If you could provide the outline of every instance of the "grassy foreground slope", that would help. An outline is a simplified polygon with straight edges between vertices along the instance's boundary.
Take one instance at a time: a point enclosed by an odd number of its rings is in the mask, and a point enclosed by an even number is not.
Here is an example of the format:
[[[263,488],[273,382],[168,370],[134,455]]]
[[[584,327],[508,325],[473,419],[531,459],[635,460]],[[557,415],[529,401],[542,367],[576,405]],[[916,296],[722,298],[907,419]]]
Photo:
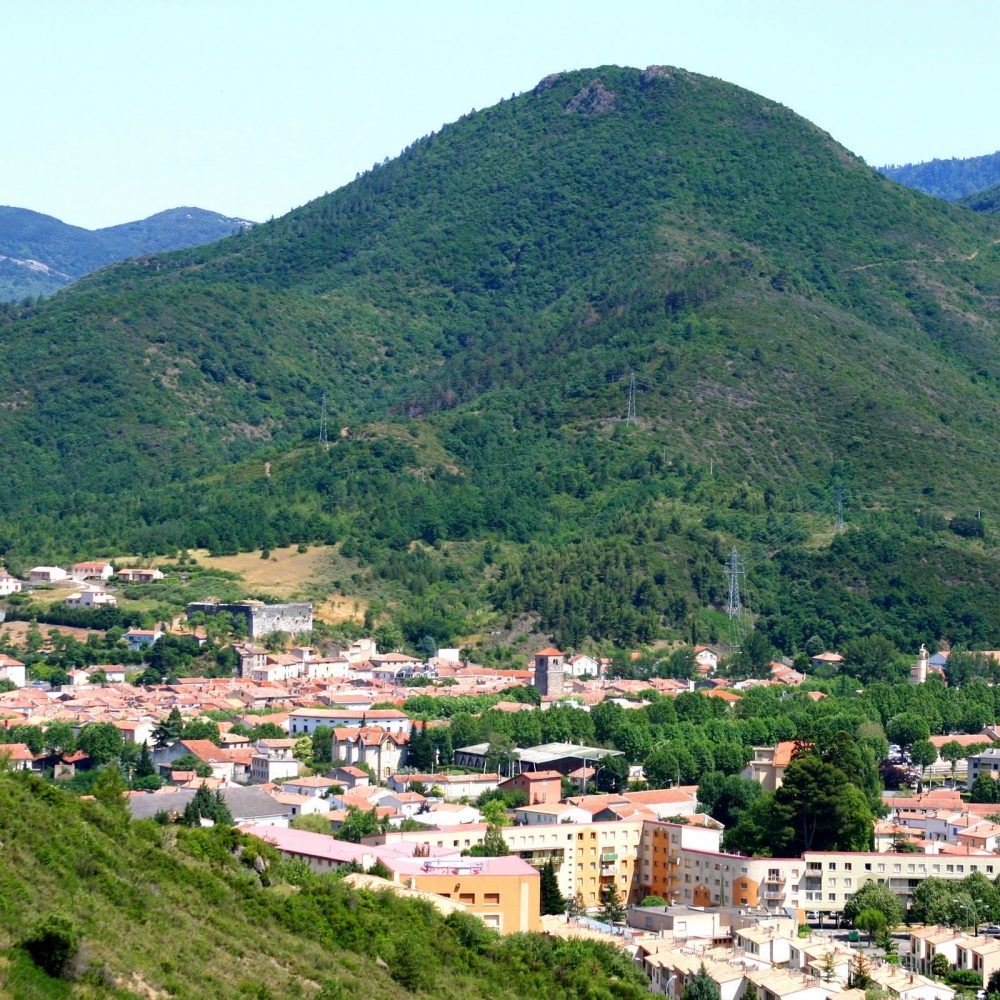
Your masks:
[[[639,998],[645,994],[645,980],[616,949],[549,940],[533,934],[501,939],[472,917],[442,918],[431,907],[401,900],[387,893],[354,893],[333,877],[314,878],[298,889],[282,880],[276,856],[265,847],[264,864],[252,864],[261,846],[251,840],[252,855],[243,854],[243,839],[231,830],[190,830],[126,820],[123,810],[94,802],[83,802],[35,777],[0,772],[0,999],[27,1000],[69,997],[285,998],[314,997],[326,984],[325,1000],[392,1000],[420,996],[475,1000],[479,998]],[[45,976],[17,945],[34,922],[56,912],[69,916],[81,933],[82,943],[71,984]]]

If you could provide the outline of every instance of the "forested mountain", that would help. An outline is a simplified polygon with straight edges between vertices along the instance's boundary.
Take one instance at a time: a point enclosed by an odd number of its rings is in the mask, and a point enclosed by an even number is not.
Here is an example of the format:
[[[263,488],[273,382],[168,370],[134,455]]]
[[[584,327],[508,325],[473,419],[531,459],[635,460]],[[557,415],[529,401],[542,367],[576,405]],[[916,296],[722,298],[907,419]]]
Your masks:
[[[107,267],[42,306],[9,305],[0,326],[5,365],[0,374],[0,454],[7,480],[0,501],[0,548],[10,561],[79,552],[162,552],[199,544],[220,552],[312,540],[338,541],[364,574],[399,583],[409,635],[460,638],[483,607],[513,619],[527,611],[557,635],[643,641],[669,628],[705,632],[697,609],[722,601],[723,559],[734,542],[751,555],[755,606],[777,627],[795,613],[803,620],[786,639],[794,646],[816,631],[800,612],[821,594],[826,642],[882,627],[904,642],[961,634],[965,642],[1000,641],[991,619],[972,614],[998,572],[994,554],[978,536],[999,506],[991,483],[998,479],[1000,224],[893,184],[792,111],[729,84],[678,70],[603,68],[549,76],[532,91],[451,124],[340,190],[224,242]],[[855,531],[830,546],[838,482]],[[788,573],[800,577],[801,602],[786,608]],[[318,443],[325,394],[330,444]],[[915,587],[928,592],[920,611],[907,600]],[[855,546],[882,558],[856,565]],[[634,371],[635,420],[627,415]]]
[[[878,168],[884,175],[907,186],[948,201],[957,201],[1000,183],[1000,151],[982,156],[966,158],[935,159],[915,164],[891,165]]]
[[[250,224],[244,220],[226,217],[199,208],[185,207],[168,210],[141,220],[95,230],[69,225],[53,217],[22,208],[0,206],[0,301],[51,294],[92,270],[125,258],[188,247],[216,241]]]

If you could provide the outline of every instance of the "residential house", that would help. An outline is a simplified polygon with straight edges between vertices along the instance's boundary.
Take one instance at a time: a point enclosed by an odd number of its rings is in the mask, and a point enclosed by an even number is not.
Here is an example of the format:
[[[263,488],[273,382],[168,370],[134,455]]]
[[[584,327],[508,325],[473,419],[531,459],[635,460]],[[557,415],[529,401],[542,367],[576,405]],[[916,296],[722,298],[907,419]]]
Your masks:
[[[164,573],[158,569],[154,568],[123,568],[118,570],[117,575],[118,580],[123,582],[140,583],[149,583],[164,579]]]
[[[279,780],[298,777],[299,763],[294,756],[295,739],[260,739],[257,743],[251,759],[250,779],[253,784],[269,783]]]
[[[757,781],[765,791],[774,791],[781,787],[785,770],[791,762],[792,758],[800,744],[795,741],[781,741],[773,747],[753,747],[754,756],[739,775],[744,778]]]
[[[23,688],[26,684],[26,667],[24,663],[2,653],[0,653],[0,680],[6,680],[11,682],[16,688]]]
[[[100,607],[112,607],[117,606],[117,598],[113,595],[99,590],[88,590],[80,592],[72,592],[65,600],[65,605],[91,608]]]
[[[114,575],[114,569],[111,564],[103,561],[83,562],[74,564],[72,568],[72,577],[74,581],[81,582],[89,580],[97,580],[106,581]]]
[[[448,802],[463,800],[474,801],[485,792],[494,790],[498,787],[499,775],[495,773],[471,774],[412,773],[391,775],[386,783],[392,791],[408,791],[412,782],[420,782],[430,793],[434,788],[442,793],[441,797]]]
[[[0,567],[0,597],[7,596],[20,592],[22,588],[22,584],[19,579],[11,575],[4,569]]]
[[[228,782],[234,780],[234,764],[230,751],[222,749],[209,740],[179,740],[169,746],[158,749],[153,753],[153,763],[163,770],[180,757],[191,754],[210,767],[212,772],[212,777]]]
[[[970,789],[977,778],[982,774],[988,774],[994,781],[1000,777],[1000,748],[990,748],[966,757],[967,779],[966,787]]]
[[[371,781],[369,774],[358,767],[352,766],[339,766],[332,769],[330,775],[335,783],[349,789],[368,787]]]
[[[51,584],[66,580],[69,575],[66,570],[59,567],[39,566],[30,569],[28,579],[30,584],[39,585]]]
[[[385,780],[405,765],[409,736],[367,726],[359,728],[334,728],[332,740],[331,755],[334,760],[340,760],[349,765],[366,764],[380,780]]]
[[[603,668],[601,662],[586,654],[575,654],[566,660],[564,666],[564,673],[571,678],[589,677],[598,678],[603,676]]]
[[[696,645],[694,648],[694,656],[696,672],[703,675],[707,675],[716,671],[720,657],[720,653],[715,647],[706,645]]]
[[[292,793],[312,796],[318,798],[325,797],[332,788],[345,788],[343,784],[332,777],[315,775],[308,777],[296,777],[287,779],[281,787],[285,790]],[[368,779],[364,774],[366,784]]]
[[[34,759],[34,755],[26,744],[15,743],[0,744],[0,765],[6,764],[13,770],[31,770]]]
[[[523,772],[501,782],[498,787],[505,791],[519,791],[527,795],[527,805],[548,804],[559,803],[562,798],[562,775],[556,770],[540,770]]]
[[[151,646],[162,637],[163,633],[161,628],[157,627],[152,629],[131,628],[125,632],[123,636],[130,650],[135,651],[140,651]]]

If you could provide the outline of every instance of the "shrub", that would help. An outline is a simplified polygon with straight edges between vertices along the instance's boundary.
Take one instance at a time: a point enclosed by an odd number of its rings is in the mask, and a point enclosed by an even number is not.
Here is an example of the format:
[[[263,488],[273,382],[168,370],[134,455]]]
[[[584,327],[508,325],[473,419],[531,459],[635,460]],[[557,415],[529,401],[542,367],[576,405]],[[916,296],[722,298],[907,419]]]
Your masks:
[[[49,914],[38,919],[20,944],[35,964],[50,976],[63,978],[67,976],[79,951],[80,939],[78,930],[70,918],[61,914]]]

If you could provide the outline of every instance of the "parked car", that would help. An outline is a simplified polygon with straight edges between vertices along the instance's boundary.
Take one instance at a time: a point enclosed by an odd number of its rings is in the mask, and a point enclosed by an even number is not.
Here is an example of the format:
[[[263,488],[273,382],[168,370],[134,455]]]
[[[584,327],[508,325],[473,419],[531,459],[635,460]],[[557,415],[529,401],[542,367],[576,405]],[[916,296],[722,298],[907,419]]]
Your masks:
[[[982,928],[982,933],[990,935],[1000,935],[1000,925],[994,925],[988,925]]]

